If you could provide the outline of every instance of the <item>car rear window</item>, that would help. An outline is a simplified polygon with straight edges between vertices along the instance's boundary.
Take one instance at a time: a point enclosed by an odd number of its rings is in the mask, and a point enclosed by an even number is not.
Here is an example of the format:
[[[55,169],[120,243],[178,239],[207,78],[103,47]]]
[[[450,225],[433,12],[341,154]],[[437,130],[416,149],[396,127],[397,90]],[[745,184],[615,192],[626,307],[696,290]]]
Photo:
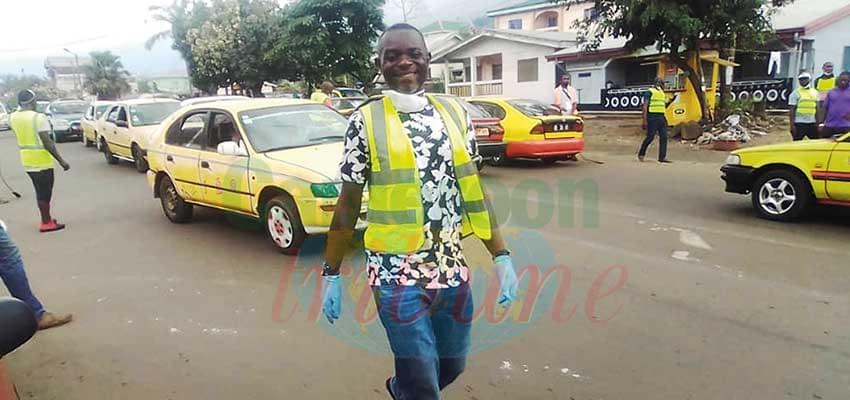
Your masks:
[[[160,102],[144,104],[130,105],[130,112],[133,125],[138,126],[157,125],[170,115],[175,111],[180,108],[180,102],[174,101],[170,101],[166,102]]]
[[[495,118],[495,116],[491,115],[488,111],[481,107],[463,100],[458,99],[465,108],[469,114],[470,118],[474,119]]]
[[[562,115],[562,113],[556,108],[550,105],[534,100],[509,100],[508,103],[517,109],[526,116],[533,117],[556,115]]]

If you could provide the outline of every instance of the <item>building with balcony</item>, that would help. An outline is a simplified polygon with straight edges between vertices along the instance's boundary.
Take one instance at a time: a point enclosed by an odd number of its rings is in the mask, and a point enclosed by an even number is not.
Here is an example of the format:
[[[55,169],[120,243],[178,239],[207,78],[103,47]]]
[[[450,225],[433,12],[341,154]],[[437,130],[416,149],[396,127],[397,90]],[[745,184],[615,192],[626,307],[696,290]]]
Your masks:
[[[592,1],[580,1],[572,0],[565,2],[558,2],[550,0],[529,0],[513,6],[488,11],[487,16],[493,19],[495,29],[510,30],[538,31],[547,32],[567,32],[574,29],[573,24],[577,21],[596,17]]]
[[[81,95],[85,72],[85,67],[92,64],[90,57],[80,57],[76,59],[73,57],[47,57],[44,61],[44,67],[47,75],[54,87],[71,95]]]

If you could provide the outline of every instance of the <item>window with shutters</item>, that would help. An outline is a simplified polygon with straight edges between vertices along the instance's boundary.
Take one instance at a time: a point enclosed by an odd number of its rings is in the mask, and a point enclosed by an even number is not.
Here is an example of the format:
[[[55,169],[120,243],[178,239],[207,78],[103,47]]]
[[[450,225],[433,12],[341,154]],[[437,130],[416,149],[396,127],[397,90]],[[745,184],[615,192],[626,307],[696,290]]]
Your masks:
[[[534,82],[538,81],[538,60],[539,59],[535,58],[530,59],[518,60],[517,73],[517,82]]]

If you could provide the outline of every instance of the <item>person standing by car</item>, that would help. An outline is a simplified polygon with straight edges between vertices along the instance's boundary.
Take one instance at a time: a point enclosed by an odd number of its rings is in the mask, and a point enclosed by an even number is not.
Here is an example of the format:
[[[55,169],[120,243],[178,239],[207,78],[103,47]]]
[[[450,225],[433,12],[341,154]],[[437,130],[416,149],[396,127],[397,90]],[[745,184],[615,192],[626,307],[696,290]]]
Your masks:
[[[668,99],[664,90],[666,84],[664,80],[656,79],[654,86],[650,88],[644,97],[642,108],[643,121],[642,125],[642,129],[646,130],[646,136],[640,147],[638,155],[638,159],[643,163],[648,147],[653,141],[656,134],[659,138],[659,151],[658,162],[663,163],[671,163],[667,158],[667,142],[668,138],[667,133],[668,125],[665,114],[667,106],[673,101]]]
[[[561,110],[562,114],[567,115],[574,115],[577,113],[578,99],[578,95],[576,89],[571,84],[571,76],[568,74],[563,74],[560,83],[554,90],[554,106]]]
[[[65,225],[59,223],[52,218],[50,211],[54,181],[54,158],[66,172],[71,166],[62,158],[50,136],[50,126],[46,116],[36,111],[36,97],[34,92],[30,90],[24,90],[18,93],[18,101],[20,109],[12,114],[10,118],[10,124],[17,137],[22,164],[33,183],[35,189],[38,206],[41,216],[40,232],[49,232],[64,229]]]
[[[811,80],[811,74],[804,72],[798,76],[799,85],[798,89],[791,94],[788,102],[791,107],[789,112],[791,136],[794,141],[798,141],[806,137],[810,139],[816,139],[820,138],[817,127],[816,114],[817,115],[819,92],[810,86]]]
[[[313,92],[311,96],[311,101],[323,104],[328,107],[333,107],[331,98],[335,88],[333,84],[328,81],[324,81],[321,85],[319,90]]]
[[[5,224],[0,219],[0,277],[12,296],[26,303],[32,310],[35,315],[40,330],[48,329],[69,323],[74,317],[70,314],[59,315],[46,311],[41,303],[31,290],[18,247],[11,241]]]
[[[463,372],[470,347],[470,335],[473,306],[469,281],[470,272],[461,242],[462,234],[474,234],[482,240],[494,259],[501,289],[499,303],[508,306],[516,296],[517,279],[510,253],[505,246],[468,150],[468,135],[472,128],[470,120],[462,106],[451,98],[424,95],[423,86],[427,78],[431,58],[422,33],[408,23],[390,26],[379,39],[377,65],[391,89],[361,106],[350,118],[341,170],[343,185],[331,224],[323,268],[323,311],[330,323],[339,318],[341,304],[340,265],[351,242],[360,211],[363,189],[368,184],[369,194],[367,219],[368,225],[364,240],[367,256],[368,279],[395,359],[395,375],[386,381],[386,387],[392,399],[439,399],[441,391]]]
[[[850,132],[850,72],[846,71],[837,76],[836,87],[829,92],[824,102],[824,109],[825,119],[822,134],[822,138],[829,138],[835,135]]]

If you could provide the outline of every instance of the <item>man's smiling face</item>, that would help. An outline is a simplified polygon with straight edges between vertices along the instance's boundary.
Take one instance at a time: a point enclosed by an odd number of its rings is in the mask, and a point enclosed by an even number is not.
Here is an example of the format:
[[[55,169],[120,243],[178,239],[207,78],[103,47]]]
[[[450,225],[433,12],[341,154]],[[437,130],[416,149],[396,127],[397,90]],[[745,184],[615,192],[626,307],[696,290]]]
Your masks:
[[[380,51],[378,65],[389,87],[393,90],[403,93],[415,93],[422,88],[427,78],[430,58],[424,39],[420,33],[412,29],[398,29],[387,32],[381,40]]]

